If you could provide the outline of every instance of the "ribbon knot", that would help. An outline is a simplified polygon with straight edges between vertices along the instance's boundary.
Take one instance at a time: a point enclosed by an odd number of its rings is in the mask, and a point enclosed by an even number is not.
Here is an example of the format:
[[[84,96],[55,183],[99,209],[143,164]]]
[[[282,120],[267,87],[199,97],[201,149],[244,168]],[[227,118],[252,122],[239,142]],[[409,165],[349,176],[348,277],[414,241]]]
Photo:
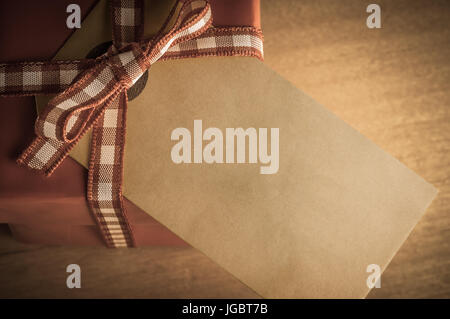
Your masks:
[[[133,42],[121,49],[122,50],[117,50],[113,44],[108,50],[106,54],[107,58],[105,62],[111,69],[115,77],[117,82],[121,83],[124,88],[127,89],[134,85],[150,66],[146,58],[144,52],[138,43]]]

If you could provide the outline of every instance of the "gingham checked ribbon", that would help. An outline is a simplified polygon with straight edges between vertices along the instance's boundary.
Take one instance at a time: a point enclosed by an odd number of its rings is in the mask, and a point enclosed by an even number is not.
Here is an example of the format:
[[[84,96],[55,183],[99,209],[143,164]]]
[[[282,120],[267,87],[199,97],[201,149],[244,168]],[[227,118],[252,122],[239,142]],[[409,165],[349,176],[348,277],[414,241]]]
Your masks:
[[[262,59],[263,55],[261,30],[251,27],[216,28],[212,26],[212,16],[211,7],[207,0],[178,0],[158,35],[148,40],[140,40],[143,33],[143,0],[111,0],[113,28],[113,44],[105,54],[96,59],[64,61],[29,62],[0,64],[0,96],[17,96],[58,93],[63,91],[51,100],[38,117],[35,127],[37,136],[31,145],[21,155],[18,162],[32,169],[40,171],[49,176],[63,160],[78,141],[89,129],[93,129],[89,167],[87,200],[92,212],[108,247],[131,247],[135,245],[132,229],[127,219],[123,204],[122,192],[123,164],[127,102],[127,89],[133,85],[152,64],[159,60],[179,58],[207,56],[252,56]]]

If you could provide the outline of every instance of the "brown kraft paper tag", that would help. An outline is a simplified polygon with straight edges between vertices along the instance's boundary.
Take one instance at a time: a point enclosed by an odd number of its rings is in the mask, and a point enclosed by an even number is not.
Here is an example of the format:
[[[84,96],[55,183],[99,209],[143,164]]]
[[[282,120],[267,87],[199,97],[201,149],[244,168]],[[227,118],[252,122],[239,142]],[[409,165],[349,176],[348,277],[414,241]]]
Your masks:
[[[367,267],[373,263],[384,269],[420,218],[436,194],[436,189],[322,106],[254,58],[230,57],[214,57],[158,62],[150,68],[148,82],[142,93],[129,103],[125,152],[124,195],[134,203],[262,296],[268,298],[362,298],[369,292]],[[56,59],[83,58],[95,45],[110,40],[107,7],[101,1],[57,55]],[[238,141],[227,138],[227,130],[244,129],[253,137],[244,140],[244,163],[237,163]],[[86,167],[89,151],[89,134],[72,151],[71,156]],[[39,97],[38,104],[42,106],[46,100]],[[207,163],[213,159],[224,163]]]

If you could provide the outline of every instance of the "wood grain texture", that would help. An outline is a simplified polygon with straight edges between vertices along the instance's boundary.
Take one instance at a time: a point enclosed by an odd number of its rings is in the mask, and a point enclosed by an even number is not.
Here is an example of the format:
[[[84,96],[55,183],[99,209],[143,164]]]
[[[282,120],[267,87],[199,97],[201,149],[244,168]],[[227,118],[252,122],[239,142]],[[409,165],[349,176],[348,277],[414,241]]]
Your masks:
[[[372,290],[368,298],[450,298],[450,1],[416,0],[376,1],[382,7],[382,29],[368,29],[365,24],[367,2],[358,0],[280,0],[276,1],[262,0],[262,18],[265,41],[266,64],[324,105],[439,189],[440,193],[383,274],[381,288]],[[196,250],[189,248],[152,247],[127,250],[109,250],[101,248],[71,247],[47,247],[21,244],[13,240],[4,224],[0,229],[0,297],[87,298],[91,297],[206,298],[258,298],[255,293]],[[67,289],[65,267],[73,262],[82,267],[82,289]]]
[[[382,288],[372,290],[368,298],[410,297],[415,298],[450,297],[450,1],[418,0],[375,1],[381,6],[382,29],[368,29],[365,24],[367,14],[365,8],[372,2],[355,0],[269,1],[262,0],[262,19],[265,38],[265,62],[297,86],[328,108],[439,189],[439,194],[382,276]]]

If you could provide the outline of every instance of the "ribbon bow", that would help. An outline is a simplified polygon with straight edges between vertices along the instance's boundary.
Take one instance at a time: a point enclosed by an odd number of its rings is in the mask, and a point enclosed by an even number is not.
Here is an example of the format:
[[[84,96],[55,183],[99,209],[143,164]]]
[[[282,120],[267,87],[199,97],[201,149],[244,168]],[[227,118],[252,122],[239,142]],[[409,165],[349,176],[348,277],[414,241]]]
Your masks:
[[[143,4],[141,0],[112,0],[112,10],[114,43],[105,54],[93,60],[36,62],[27,62],[16,64],[0,64],[0,95],[27,95],[63,91],[51,100],[38,117],[35,127],[37,137],[19,158],[18,162],[32,169],[40,171],[49,176],[63,160],[78,141],[89,129],[93,129],[89,167],[87,200],[92,212],[106,242],[109,247],[130,247],[135,245],[132,229],[125,214],[122,195],[123,163],[127,101],[127,91],[155,61],[175,58],[228,55],[254,56],[262,59],[262,36],[260,30],[250,27],[226,28],[216,28],[212,26],[212,16],[211,7],[207,0],[192,0],[178,1],[161,29],[154,38],[147,40],[140,40],[143,26]],[[19,76],[22,84],[17,86]]]
[[[120,95],[126,94],[127,89],[133,85],[149,67],[164,55],[173,46],[192,39],[207,30],[212,22],[211,8],[207,2],[202,0],[184,2],[174,25],[169,32],[156,41],[149,41],[142,43],[134,42],[119,49],[112,46],[104,56],[93,66],[82,73],[80,77],[75,81],[63,92],[49,102],[44,112],[39,117],[36,123],[36,135],[53,139],[58,141],[68,143],[76,141],[85,131],[89,129],[104,109]]]

